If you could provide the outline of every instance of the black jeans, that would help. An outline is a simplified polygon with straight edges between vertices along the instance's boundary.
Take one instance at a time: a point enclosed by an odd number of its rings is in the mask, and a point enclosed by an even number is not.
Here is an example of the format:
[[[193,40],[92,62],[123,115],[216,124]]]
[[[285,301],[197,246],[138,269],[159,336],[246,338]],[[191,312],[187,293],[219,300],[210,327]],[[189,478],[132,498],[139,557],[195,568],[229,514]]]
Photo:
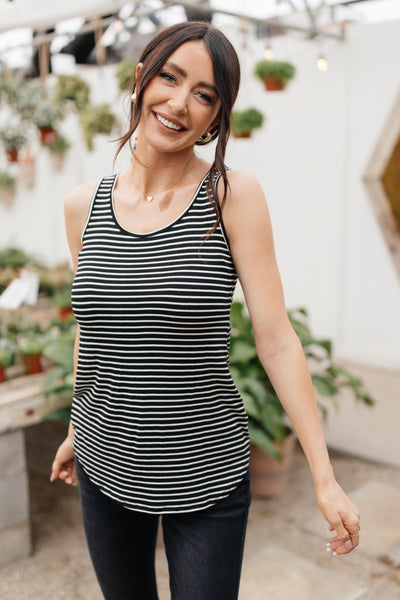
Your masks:
[[[162,515],[162,523],[164,540],[169,569],[171,600],[237,600],[247,519],[250,502],[249,472],[244,479],[229,496],[208,509],[190,513]],[[127,509],[107,497],[89,479],[77,460],[76,462],[85,531],[92,562],[105,600],[158,600],[154,565],[156,541],[159,517]]]

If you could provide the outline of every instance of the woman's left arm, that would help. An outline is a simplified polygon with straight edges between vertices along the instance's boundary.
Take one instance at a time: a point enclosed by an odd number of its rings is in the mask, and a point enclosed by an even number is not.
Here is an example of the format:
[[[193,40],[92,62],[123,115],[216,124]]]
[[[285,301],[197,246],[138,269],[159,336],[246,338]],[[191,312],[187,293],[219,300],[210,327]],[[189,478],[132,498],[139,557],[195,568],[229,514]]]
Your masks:
[[[302,346],[288,319],[280,277],[275,256],[272,231],[266,200],[259,184],[251,175],[237,171],[228,171],[228,178],[230,186],[223,212],[224,225],[229,239],[232,255],[246,301],[254,331],[257,353],[285,410],[289,417],[304,451],[311,470],[320,509],[336,536],[331,539],[330,548],[338,554],[348,553],[358,544],[359,520],[358,510],[335,480],[323,435],[311,379]]]

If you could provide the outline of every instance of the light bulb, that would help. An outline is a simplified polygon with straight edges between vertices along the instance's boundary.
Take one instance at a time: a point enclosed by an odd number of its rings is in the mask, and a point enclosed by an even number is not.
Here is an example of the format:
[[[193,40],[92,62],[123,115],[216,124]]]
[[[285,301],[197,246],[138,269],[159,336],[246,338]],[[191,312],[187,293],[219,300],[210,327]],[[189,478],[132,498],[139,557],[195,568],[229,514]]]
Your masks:
[[[267,45],[267,46],[264,52],[264,56],[265,60],[270,61],[274,60],[274,54],[273,50],[270,45]]]
[[[323,72],[327,71],[328,67],[328,63],[326,58],[322,55],[320,55],[317,60],[317,69],[322,72]]]

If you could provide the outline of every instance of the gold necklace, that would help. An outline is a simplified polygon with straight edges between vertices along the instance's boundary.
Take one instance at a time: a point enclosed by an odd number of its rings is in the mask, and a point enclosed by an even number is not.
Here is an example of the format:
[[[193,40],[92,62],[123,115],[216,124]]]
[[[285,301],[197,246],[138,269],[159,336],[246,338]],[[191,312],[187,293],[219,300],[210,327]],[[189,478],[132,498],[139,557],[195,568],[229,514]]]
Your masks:
[[[187,169],[188,166],[193,157],[193,155],[191,155],[185,165],[179,178],[171,185],[166,188],[162,189],[151,195],[147,194],[146,193],[139,184],[135,177],[134,179],[135,183],[148,203],[152,202],[155,196],[157,196],[162,193],[168,191],[173,188],[176,187],[183,178],[186,173]]]

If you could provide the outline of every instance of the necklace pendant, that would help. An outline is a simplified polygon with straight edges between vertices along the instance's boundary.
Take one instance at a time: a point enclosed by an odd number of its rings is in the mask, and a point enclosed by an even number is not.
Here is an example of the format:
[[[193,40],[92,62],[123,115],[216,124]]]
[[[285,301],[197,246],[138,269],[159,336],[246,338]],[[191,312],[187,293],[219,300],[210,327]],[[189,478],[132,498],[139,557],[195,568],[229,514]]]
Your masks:
[[[148,203],[149,201],[149,203],[152,202],[154,196],[148,195],[146,195],[146,199]]]

